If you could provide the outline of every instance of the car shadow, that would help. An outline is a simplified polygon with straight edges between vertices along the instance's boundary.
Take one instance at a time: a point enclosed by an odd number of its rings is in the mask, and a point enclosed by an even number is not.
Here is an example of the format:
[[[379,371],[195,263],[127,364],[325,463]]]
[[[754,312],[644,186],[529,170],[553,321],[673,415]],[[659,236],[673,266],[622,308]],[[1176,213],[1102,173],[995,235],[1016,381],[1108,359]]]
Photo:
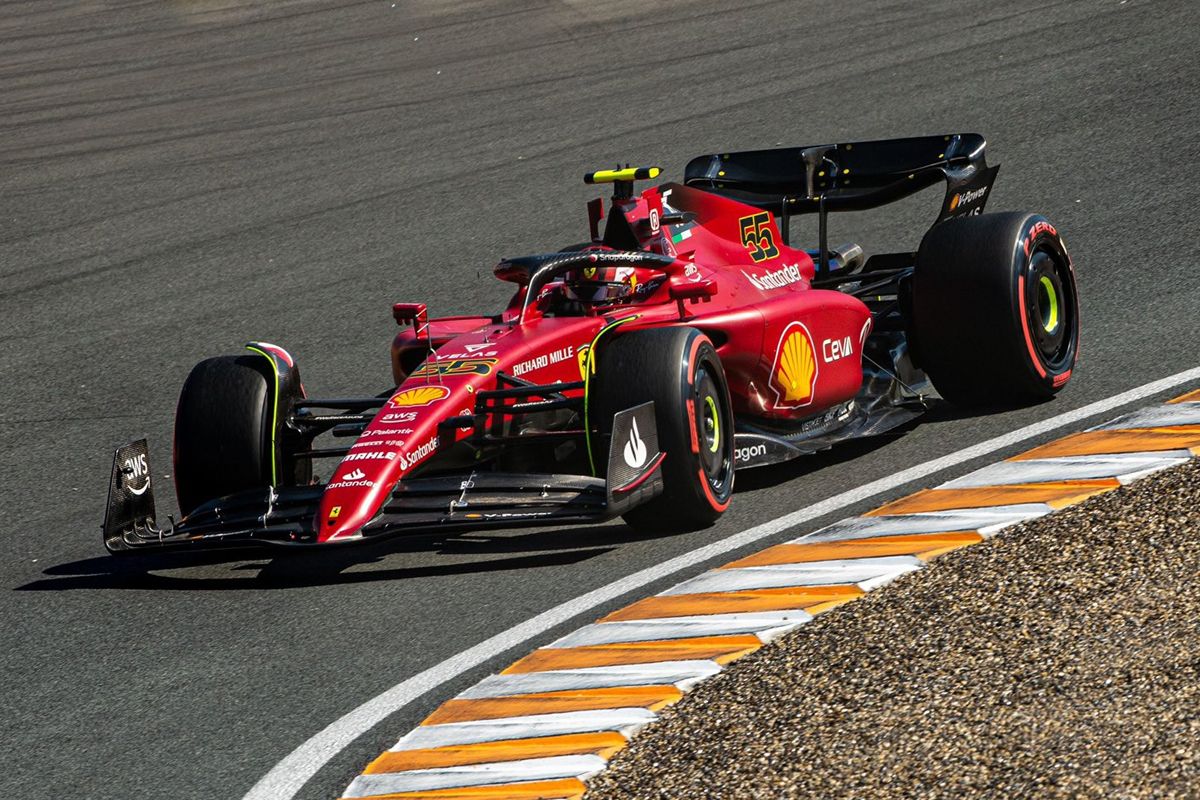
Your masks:
[[[430,577],[472,574],[575,564],[609,552],[622,543],[654,539],[678,534],[639,533],[621,524],[512,532],[478,532],[417,534],[361,544],[281,552],[278,548],[251,547],[207,552],[171,552],[95,557],[48,567],[43,572],[47,577],[15,587],[15,591],[43,591],[121,589],[148,590],[261,590],[265,588],[351,584]],[[497,556],[438,564],[387,566],[405,553],[431,553],[448,556]],[[224,567],[226,574],[160,574],[182,570]]]
[[[162,590],[260,590],[264,588],[349,584],[492,572],[574,564],[602,555],[625,543],[684,535],[675,532],[643,533],[621,524],[511,531],[415,534],[356,545],[282,552],[277,548],[246,548],[204,552],[149,553],[117,557],[101,556],[49,567],[43,572],[47,577],[16,587],[17,591],[113,589]],[[940,401],[921,417],[880,435],[836,444],[831,449],[791,461],[738,473],[735,493],[769,489],[833,466],[860,459],[888,446],[920,425],[986,416],[1012,408],[962,409]],[[431,565],[371,568],[399,554],[432,553],[449,556],[499,556]],[[255,573],[250,576],[163,575],[159,572],[218,566],[227,564],[229,573]]]

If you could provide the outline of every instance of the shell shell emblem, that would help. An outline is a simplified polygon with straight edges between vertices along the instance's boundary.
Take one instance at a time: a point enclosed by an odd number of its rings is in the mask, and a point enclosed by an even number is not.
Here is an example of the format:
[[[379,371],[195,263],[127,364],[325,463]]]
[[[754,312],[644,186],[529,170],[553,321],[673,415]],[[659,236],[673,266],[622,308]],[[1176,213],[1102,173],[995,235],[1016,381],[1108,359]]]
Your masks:
[[[398,407],[410,407],[427,406],[448,396],[450,392],[448,388],[441,386],[424,386],[404,390],[391,398],[391,405]]]
[[[818,368],[811,334],[802,323],[794,322],[786,327],[781,337],[772,369],[772,379],[771,386],[776,396],[775,408],[795,408],[808,405],[812,402],[815,390]]]

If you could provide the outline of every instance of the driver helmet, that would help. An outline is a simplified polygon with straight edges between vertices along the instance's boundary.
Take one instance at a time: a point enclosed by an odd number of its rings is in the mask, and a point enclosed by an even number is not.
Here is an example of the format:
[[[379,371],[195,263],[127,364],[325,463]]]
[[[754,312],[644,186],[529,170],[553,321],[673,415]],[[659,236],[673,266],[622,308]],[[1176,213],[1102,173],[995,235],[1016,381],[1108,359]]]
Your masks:
[[[661,281],[663,276],[655,270],[638,267],[591,266],[578,268],[564,275],[565,293],[569,299],[588,304],[617,304],[631,301],[635,296],[649,291]]]

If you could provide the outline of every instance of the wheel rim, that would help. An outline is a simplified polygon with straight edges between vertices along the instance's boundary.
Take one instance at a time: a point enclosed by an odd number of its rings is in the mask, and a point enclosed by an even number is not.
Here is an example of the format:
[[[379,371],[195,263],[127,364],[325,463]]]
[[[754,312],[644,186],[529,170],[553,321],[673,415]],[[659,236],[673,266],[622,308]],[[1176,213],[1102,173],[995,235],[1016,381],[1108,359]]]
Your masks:
[[[1057,259],[1045,249],[1038,249],[1033,254],[1030,261],[1026,286],[1027,296],[1027,321],[1039,357],[1048,369],[1055,371],[1067,365],[1070,361],[1074,343],[1074,304],[1069,281]]]
[[[693,382],[693,398],[697,439],[699,446],[698,456],[705,477],[716,495],[723,496],[729,491],[732,474],[732,462],[727,431],[722,430],[728,423],[729,410],[719,383],[706,362],[702,362],[697,368]]]

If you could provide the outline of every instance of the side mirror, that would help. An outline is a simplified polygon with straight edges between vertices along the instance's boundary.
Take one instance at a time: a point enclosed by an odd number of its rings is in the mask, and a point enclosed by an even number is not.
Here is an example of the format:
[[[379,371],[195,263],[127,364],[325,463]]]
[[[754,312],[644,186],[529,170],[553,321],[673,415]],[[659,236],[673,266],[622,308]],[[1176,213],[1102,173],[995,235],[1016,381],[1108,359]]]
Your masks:
[[[710,301],[712,297],[717,294],[718,288],[716,281],[710,279],[694,282],[680,276],[672,276],[669,280],[668,289],[670,298],[676,301],[678,305],[678,311],[681,319],[686,317],[686,313],[683,301],[688,300],[693,303]]]
[[[717,283],[710,279],[695,282],[676,276],[669,280],[669,295],[672,299],[680,302],[687,300],[694,302],[708,301],[717,294],[718,288]]]

